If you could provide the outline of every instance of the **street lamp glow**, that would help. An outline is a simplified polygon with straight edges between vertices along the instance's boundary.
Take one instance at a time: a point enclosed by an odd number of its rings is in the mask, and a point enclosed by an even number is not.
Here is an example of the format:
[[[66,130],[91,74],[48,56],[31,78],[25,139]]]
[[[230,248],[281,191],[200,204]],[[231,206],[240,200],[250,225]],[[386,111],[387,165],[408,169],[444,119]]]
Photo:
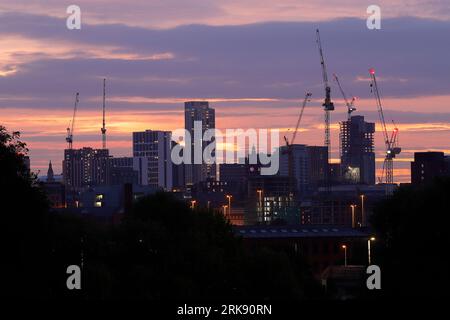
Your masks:
[[[228,206],[226,205],[221,206],[223,207],[223,214],[226,218],[227,212],[227,210]]]
[[[344,249],[344,266],[347,266],[347,247],[346,245],[342,245],[342,249]]]
[[[262,216],[263,214],[263,207],[262,194],[263,190],[262,189],[258,189],[257,191],[258,195],[258,206],[257,210],[259,215]]]
[[[231,215],[231,201],[232,195],[226,195],[226,196],[228,199],[228,209],[229,207],[228,211],[228,214]]]
[[[355,228],[355,210],[356,206],[357,205],[353,204],[351,206],[350,204],[352,216],[352,228]]]
[[[361,220],[363,228],[365,225],[366,227],[366,220],[364,208],[364,203],[365,195],[363,194],[360,195],[361,201]]]
[[[370,237],[372,238],[369,238],[367,242],[368,248],[368,264],[371,265],[371,241],[375,241],[375,237]]]

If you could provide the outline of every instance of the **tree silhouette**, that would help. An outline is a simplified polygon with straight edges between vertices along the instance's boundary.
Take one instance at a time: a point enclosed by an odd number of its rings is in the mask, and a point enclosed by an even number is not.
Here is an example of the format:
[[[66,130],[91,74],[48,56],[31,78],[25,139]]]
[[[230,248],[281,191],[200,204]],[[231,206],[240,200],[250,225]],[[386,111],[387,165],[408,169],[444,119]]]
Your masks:
[[[36,177],[30,173],[25,164],[24,160],[28,150],[25,143],[20,140],[19,132],[8,133],[4,127],[0,125],[0,191],[1,217],[3,226],[1,236],[2,268],[4,268],[4,285],[3,294],[11,296],[40,296],[50,294],[46,290],[47,286],[45,282],[48,280],[48,270],[44,265],[49,256],[49,248],[47,240],[48,208],[48,203],[45,196],[36,183]]]
[[[2,296],[17,297],[63,299],[131,299],[224,301],[228,299],[299,299],[316,297],[317,287],[305,263],[298,257],[291,257],[288,252],[276,252],[266,248],[246,249],[240,238],[235,236],[231,226],[220,213],[204,209],[191,210],[185,202],[177,200],[170,193],[157,193],[137,201],[118,226],[105,225],[69,212],[59,213],[49,211],[48,201],[36,182],[36,177],[29,172],[24,163],[24,158],[28,151],[18,133],[8,133],[4,127],[0,127],[0,205],[3,225],[1,246],[3,275]],[[69,291],[66,286],[66,268],[73,264],[82,267],[82,290]]]
[[[450,245],[449,219],[450,197],[450,178],[436,179],[432,184],[419,186],[403,186],[389,199],[380,204],[375,210],[372,222],[378,234],[377,247],[378,251],[374,253],[378,258],[381,265],[383,277],[383,293],[390,297],[396,296],[401,297],[416,296],[439,297],[443,290],[447,291],[450,285],[448,250]]]

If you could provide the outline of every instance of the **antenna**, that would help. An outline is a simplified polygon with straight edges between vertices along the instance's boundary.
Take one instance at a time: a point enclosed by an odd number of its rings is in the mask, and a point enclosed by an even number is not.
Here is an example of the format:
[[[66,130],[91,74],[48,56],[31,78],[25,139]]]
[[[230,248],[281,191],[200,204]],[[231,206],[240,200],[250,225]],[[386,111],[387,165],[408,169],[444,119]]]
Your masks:
[[[106,149],[106,136],[105,117],[105,108],[106,90],[106,80],[104,77],[103,82],[103,119],[101,131],[102,135],[102,148],[105,149]]]

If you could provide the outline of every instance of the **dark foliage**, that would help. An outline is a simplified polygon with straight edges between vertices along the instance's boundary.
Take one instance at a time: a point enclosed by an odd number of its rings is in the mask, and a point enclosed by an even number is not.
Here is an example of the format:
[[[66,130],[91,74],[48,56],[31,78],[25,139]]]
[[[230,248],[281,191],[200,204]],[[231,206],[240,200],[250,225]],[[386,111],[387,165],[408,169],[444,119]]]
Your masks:
[[[382,285],[384,295],[388,297],[415,297],[422,296],[432,298],[443,297],[442,292],[447,291],[450,286],[450,263],[448,257],[450,242],[449,222],[450,194],[450,179],[436,179],[432,184],[417,187],[411,186],[406,186],[399,188],[392,198],[380,204],[376,209],[372,222],[378,234],[377,249],[376,256],[379,257],[383,275]]]
[[[36,183],[36,178],[30,174],[24,165],[24,160],[27,150],[18,133],[10,134],[0,126],[0,205],[3,225],[1,245],[3,276],[2,296],[53,299],[103,299],[202,300],[253,299],[297,299],[315,298],[320,291],[301,258],[263,248],[249,252],[234,235],[231,227],[220,214],[200,209],[194,211],[168,193],[160,193],[141,199],[127,215],[119,226],[102,225],[75,215],[50,213],[46,198]],[[82,265],[82,290],[67,290],[66,285],[66,268],[71,264]]]
[[[38,295],[44,296],[48,294],[45,290],[46,276],[49,270],[43,266],[42,261],[50,255],[50,248],[47,236],[48,226],[48,204],[45,197],[37,185],[35,176],[29,173],[24,163],[24,158],[28,150],[21,140],[19,132],[8,133],[4,127],[0,126],[0,203],[1,221],[3,226],[0,241],[0,251],[2,255],[2,265],[4,278],[1,290],[11,296]],[[24,286],[29,289],[24,291]]]

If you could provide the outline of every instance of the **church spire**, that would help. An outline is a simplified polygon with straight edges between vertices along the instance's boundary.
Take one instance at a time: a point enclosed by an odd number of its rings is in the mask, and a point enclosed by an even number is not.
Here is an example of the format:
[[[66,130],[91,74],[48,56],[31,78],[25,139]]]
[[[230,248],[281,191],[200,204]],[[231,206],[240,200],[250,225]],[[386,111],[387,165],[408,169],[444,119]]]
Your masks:
[[[47,174],[47,182],[52,182],[56,181],[54,179],[54,172],[53,172],[51,160],[50,159],[49,166]]]

